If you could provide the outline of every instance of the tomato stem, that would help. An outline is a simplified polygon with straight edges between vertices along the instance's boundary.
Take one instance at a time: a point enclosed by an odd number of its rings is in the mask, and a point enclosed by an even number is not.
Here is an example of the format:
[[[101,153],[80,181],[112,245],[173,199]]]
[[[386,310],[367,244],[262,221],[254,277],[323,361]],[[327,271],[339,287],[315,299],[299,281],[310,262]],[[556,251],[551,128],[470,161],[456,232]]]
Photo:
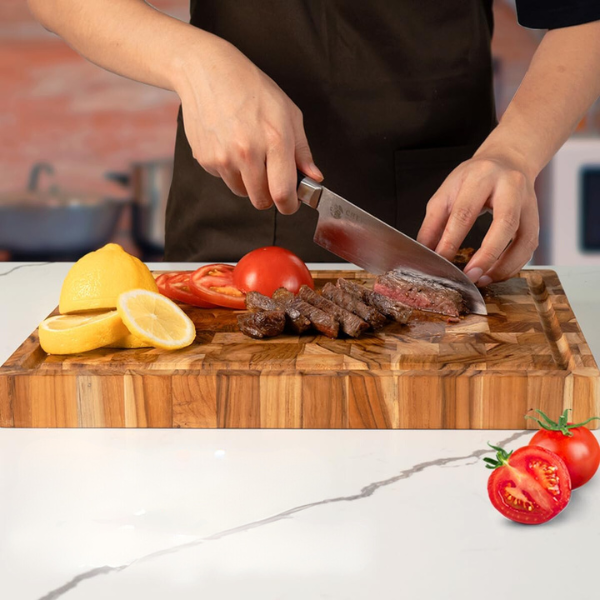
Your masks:
[[[572,437],[573,434],[570,430],[584,425],[591,421],[596,419],[600,420],[600,417],[595,416],[589,418],[583,422],[575,424],[568,424],[568,413],[571,409],[564,409],[564,411],[559,418],[558,422],[551,420],[545,413],[538,409],[535,410],[545,422],[536,417],[528,415],[525,415],[525,419],[534,420],[542,428],[548,431],[559,431],[568,437]]]
[[[507,453],[502,447],[492,445],[488,440],[488,445],[494,450],[496,451],[496,460],[489,457],[482,458],[484,459],[482,460],[488,464],[484,465],[489,469],[495,469],[503,466],[508,465],[509,459],[513,452],[513,451]]]

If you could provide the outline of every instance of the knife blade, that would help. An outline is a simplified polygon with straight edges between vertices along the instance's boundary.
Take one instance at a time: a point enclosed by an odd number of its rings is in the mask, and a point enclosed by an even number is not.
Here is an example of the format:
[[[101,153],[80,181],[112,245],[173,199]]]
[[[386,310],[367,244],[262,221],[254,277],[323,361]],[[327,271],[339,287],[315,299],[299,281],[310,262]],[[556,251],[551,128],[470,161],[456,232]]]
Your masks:
[[[479,290],[460,269],[430,249],[375,217],[308,177],[299,173],[298,196],[300,201],[318,211],[319,215],[314,238],[315,243],[346,261],[352,263],[373,274],[377,275],[393,270],[398,270],[410,275],[427,278],[459,291],[465,299],[469,311],[476,314],[487,315],[486,305]]]

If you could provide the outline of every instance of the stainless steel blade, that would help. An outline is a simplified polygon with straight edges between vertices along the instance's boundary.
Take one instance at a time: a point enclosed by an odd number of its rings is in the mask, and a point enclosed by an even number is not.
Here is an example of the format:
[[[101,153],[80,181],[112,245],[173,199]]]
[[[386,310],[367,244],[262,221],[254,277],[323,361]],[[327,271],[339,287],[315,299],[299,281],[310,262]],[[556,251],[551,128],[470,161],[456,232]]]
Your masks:
[[[303,178],[297,193],[301,201],[315,208],[320,213],[314,239],[317,244],[346,261],[353,263],[371,273],[380,274],[396,269],[410,274],[429,278],[460,291],[464,297],[471,312],[476,314],[487,315],[485,303],[479,290],[460,269],[433,251],[310,179]]]

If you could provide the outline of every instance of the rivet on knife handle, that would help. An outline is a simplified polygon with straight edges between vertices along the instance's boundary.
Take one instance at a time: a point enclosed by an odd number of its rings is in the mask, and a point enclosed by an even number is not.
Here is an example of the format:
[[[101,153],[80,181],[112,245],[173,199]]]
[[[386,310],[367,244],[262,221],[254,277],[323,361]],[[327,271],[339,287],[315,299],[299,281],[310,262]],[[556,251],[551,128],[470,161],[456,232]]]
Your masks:
[[[297,191],[298,199],[303,203],[308,205],[314,209],[318,207],[323,187],[315,181],[298,171],[298,186]]]

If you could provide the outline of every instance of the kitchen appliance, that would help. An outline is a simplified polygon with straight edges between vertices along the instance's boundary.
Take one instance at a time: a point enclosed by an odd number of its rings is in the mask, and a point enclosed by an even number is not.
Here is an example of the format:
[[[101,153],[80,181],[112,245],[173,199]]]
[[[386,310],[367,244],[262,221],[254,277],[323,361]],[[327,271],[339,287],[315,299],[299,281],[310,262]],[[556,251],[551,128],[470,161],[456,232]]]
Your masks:
[[[33,166],[30,176],[27,191],[0,196],[0,249],[10,251],[12,260],[76,260],[88,252],[95,250],[109,242],[114,232],[120,215],[127,201],[95,194],[66,190],[51,184],[45,191],[39,189],[39,180],[42,173],[54,175],[54,167],[47,163],[38,163]]]
[[[302,174],[298,172],[298,199],[319,212],[319,216],[314,238],[314,242],[346,261],[357,265],[373,274],[381,274],[393,270],[399,270],[410,275],[423,276],[458,290],[465,299],[469,312],[487,315],[484,301],[479,290],[460,269],[430,249],[397,230]]]
[[[571,418],[577,423],[600,413],[600,377],[596,363],[555,272],[528,270],[506,282],[489,285],[486,294],[488,317],[472,314],[453,324],[438,316],[416,315],[408,325],[389,324],[376,332],[356,338],[330,339],[312,332],[304,335],[284,335],[268,340],[253,340],[239,331],[236,320],[238,312],[222,308],[204,309],[184,306],[197,329],[196,343],[175,353],[156,349],[122,350],[102,349],[72,356],[48,356],[41,350],[36,330],[0,369],[0,427],[120,427],[227,428],[520,429],[537,426],[522,417],[533,406],[555,416],[572,407]],[[313,271],[316,289],[341,277],[371,284],[374,276],[355,271]]]
[[[600,137],[573,137],[566,142],[539,177],[536,183],[540,213],[540,245],[534,256],[535,264],[578,265],[600,265]]]
[[[135,162],[131,166],[131,172],[108,172],[107,177],[123,185],[131,188],[133,198],[132,227],[133,239],[144,253],[160,253],[164,250],[165,234],[165,221],[166,207],[173,174],[173,158]]]

